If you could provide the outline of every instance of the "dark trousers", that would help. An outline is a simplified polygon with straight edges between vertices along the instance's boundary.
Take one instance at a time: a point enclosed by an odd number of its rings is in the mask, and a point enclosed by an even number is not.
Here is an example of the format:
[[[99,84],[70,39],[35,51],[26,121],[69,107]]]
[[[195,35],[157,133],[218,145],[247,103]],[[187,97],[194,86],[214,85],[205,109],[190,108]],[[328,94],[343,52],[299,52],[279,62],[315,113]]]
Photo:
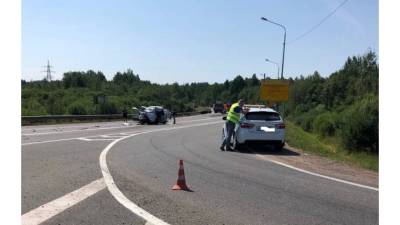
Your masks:
[[[227,120],[226,123],[226,130],[225,137],[223,141],[222,146],[226,146],[230,147],[231,140],[235,127],[235,123],[234,123],[231,121]]]

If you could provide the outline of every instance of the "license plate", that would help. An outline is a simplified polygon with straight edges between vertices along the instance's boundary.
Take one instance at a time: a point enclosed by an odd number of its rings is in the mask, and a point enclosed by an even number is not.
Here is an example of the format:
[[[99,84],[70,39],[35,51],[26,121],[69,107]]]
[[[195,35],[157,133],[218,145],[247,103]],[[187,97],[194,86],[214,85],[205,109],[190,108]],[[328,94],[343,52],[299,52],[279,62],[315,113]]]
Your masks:
[[[260,126],[258,130],[260,131],[271,132],[275,132],[275,127],[269,127],[261,126],[261,128]]]

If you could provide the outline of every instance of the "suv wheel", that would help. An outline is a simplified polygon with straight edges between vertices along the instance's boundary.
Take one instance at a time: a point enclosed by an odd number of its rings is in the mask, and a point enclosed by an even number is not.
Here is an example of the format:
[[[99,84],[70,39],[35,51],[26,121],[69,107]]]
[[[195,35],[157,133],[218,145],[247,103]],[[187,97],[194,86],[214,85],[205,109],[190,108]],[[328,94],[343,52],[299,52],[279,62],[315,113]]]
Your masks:
[[[282,151],[283,148],[285,143],[277,143],[279,144],[275,144],[275,149],[279,151]]]

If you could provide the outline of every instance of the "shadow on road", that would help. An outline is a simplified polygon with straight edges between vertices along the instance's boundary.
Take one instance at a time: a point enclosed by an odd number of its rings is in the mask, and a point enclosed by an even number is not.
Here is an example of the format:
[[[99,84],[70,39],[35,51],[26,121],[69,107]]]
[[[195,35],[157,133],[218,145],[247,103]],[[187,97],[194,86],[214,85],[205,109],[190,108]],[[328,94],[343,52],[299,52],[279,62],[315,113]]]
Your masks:
[[[273,146],[269,145],[257,144],[248,144],[244,146],[239,150],[235,150],[238,152],[246,154],[252,154],[269,155],[273,155],[292,156],[300,156],[300,154],[296,152],[290,150],[284,147],[282,150],[276,150]]]

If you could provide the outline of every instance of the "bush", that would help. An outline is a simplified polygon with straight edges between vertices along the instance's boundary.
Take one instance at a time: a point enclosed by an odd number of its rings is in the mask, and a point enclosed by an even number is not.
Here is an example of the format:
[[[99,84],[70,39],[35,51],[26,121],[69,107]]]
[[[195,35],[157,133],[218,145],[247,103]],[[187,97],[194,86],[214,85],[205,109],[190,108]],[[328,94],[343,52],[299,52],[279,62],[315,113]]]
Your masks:
[[[300,104],[295,108],[294,113],[295,115],[299,115],[308,111],[309,108],[305,105],[304,104]]]
[[[107,102],[103,104],[100,104],[99,107],[99,113],[102,114],[117,114],[118,112],[118,110],[116,104],[113,102]]]
[[[299,116],[299,120],[297,120],[299,124],[302,128],[303,130],[307,131],[311,131],[312,129],[312,127],[313,121],[315,117],[309,113],[307,113],[305,114],[300,117]]]
[[[21,106],[22,113],[21,111],[22,116],[30,116],[43,115],[47,115],[46,109],[42,104],[41,105],[37,99],[32,99],[24,100],[23,98],[22,103],[22,108]]]
[[[378,96],[369,95],[360,101],[355,104],[347,110],[342,113],[343,121],[340,128],[341,128],[340,136],[341,136],[343,143],[347,148],[351,150],[360,149],[365,149],[377,153],[379,152],[379,148],[378,144],[379,140],[379,107]]]
[[[318,105],[318,106],[312,109],[305,113],[298,115],[296,119],[295,118],[295,123],[301,126],[303,130],[310,131],[313,129],[313,123],[316,117],[321,114],[325,112],[327,112],[326,111],[323,105]]]
[[[79,102],[75,102],[73,103],[69,106],[67,110],[70,115],[86,115],[87,113],[87,111],[83,103]]]
[[[314,121],[313,122],[313,131],[320,135],[324,137],[327,136],[332,136],[335,132],[335,121],[334,117],[331,112],[326,112],[316,117]]]

